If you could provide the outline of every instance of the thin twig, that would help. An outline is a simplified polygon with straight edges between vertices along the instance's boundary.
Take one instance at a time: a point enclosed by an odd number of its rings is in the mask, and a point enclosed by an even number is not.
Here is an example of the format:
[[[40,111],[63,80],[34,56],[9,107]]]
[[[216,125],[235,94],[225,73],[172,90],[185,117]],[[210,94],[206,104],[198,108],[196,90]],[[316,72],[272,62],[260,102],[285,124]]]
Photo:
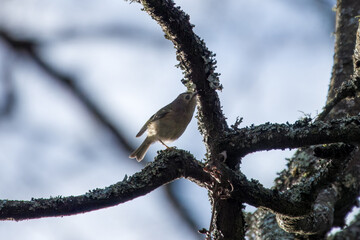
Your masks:
[[[78,81],[74,78],[67,75],[59,71],[49,64],[37,51],[38,44],[36,42],[23,40],[18,40],[14,38],[10,35],[4,31],[0,31],[0,37],[13,49],[18,52],[22,53],[26,53],[37,65],[41,69],[51,77],[51,79],[60,83],[70,91],[86,108],[99,123],[103,126],[108,129],[117,142],[119,147],[123,148],[126,152],[130,152],[133,150],[133,146],[131,146],[127,139],[124,135],[119,129],[102,111],[92,99],[88,97],[84,90],[77,84]]]

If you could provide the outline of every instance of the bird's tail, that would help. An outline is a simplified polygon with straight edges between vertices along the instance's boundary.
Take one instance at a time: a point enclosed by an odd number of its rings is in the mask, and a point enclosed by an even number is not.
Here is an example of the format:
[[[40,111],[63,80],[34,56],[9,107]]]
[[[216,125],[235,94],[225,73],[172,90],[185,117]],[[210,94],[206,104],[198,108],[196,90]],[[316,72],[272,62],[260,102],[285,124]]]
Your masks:
[[[146,138],[143,142],[135,151],[130,154],[129,158],[136,158],[136,159],[139,163],[144,157],[150,146],[153,142],[151,138],[150,140],[149,137],[146,137]]]

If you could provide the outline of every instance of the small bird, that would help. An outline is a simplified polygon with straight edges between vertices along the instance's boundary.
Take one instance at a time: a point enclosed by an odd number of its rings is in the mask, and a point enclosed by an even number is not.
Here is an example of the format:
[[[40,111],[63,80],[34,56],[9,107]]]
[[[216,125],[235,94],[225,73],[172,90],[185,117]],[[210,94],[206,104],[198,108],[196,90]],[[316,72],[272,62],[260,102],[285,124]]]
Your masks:
[[[151,144],[158,141],[168,148],[168,146],[163,142],[169,142],[173,141],[177,139],[182,135],[192,118],[195,109],[196,103],[196,92],[184,92],[179,95],[174,101],[162,108],[153,115],[144,125],[140,130],[136,137],[140,137],[147,129],[147,137],[143,142],[134,152],[130,154],[129,158],[135,158],[139,162],[143,159]]]

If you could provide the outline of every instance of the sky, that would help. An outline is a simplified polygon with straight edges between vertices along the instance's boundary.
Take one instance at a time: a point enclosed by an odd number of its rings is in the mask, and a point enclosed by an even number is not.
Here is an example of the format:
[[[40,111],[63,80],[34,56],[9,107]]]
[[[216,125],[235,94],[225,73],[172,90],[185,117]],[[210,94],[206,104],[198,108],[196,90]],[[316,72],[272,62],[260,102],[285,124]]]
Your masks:
[[[333,60],[333,2],[321,6],[309,0],[227,1],[203,0],[181,0],[176,2],[190,17],[195,33],[205,40],[208,48],[216,54],[217,72],[221,73],[220,80],[224,88],[219,94],[224,113],[230,126],[238,117],[244,118],[241,127],[268,122],[293,122],[309,114],[314,117],[320,111],[325,102]],[[161,29],[141,8],[140,4],[110,0],[100,1],[90,0],[84,1],[4,0],[0,9],[0,28],[6,29],[16,37],[38,39],[42,44],[39,53],[58,70],[74,77],[77,83],[129,139],[134,146],[140,145],[143,138],[134,138],[137,132],[150,116],[187,89],[181,84],[181,70],[176,67],[175,50],[170,42],[164,38]],[[0,107],[3,106],[5,79],[7,75],[16,97],[15,108],[11,115],[0,120],[0,198],[23,200],[40,197],[78,195],[95,188],[101,188],[115,183],[140,170],[143,166],[128,158],[128,153],[118,148],[113,139],[72,94],[38,68],[25,55],[14,55],[0,40]],[[0,225],[0,239],[85,239],[89,240],[96,239],[197,239],[195,234],[184,225],[167,200],[163,189],[158,189],[148,195],[117,206],[84,214],[59,218],[47,218],[17,222],[4,221]],[[257,179],[267,187],[271,187],[277,172],[282,170],[293,151],[286,150],[254,153],[244,157],[241,168],[248,178]],[[177,193],[196,219],[200,229],[209,227],[210,213],[207,191],[184,179],[178,182]],[[171,145],[190,151],[199,161],[204,159],[205,150],[195,117],[181,138]],[[152,159],[163,146],[157,143],[152,145],[147,155]]]

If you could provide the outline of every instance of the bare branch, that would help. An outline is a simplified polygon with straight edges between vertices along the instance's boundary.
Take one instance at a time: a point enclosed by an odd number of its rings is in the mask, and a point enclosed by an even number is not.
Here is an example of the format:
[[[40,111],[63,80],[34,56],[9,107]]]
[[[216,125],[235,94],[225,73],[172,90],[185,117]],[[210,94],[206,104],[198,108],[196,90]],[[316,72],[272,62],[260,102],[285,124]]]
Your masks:
[[[109,118],[105,115],[80,87],[76,85],[76,79],[65,74],[60,72],[54,68],[44,59],[41,56],[36,49],[38,45],[36,41],[32,41],[18,40],[14,38],[9,34],[4,31],[0,31],[0,38],[2,38],[16,51],[27,54],[33,61],[37,63],[40,68],[47,73],[54,79],[65,85],[75,97],[79,99],[84,105],[87,109],[105,128],[109,129],[117,141],[120,146],[126,150],[124,151],[131,152],[134,148],[130,144],[123,134],[115,124],[111,122]],[[168,192],[168,199],[172,204],[175,210],[177,210],[176,205],[178,202],[176,196],[172,195],[174,192]],[[188,223],[192,230],[196,229],[193,223],[189,218],[183,214],[179,214],[180,217],[184,218],[184,221]],[[145,165],[148,161],[145,159],[146,160],[141,163]],[[113,33],[114,33],[111,31],[115,29],[106,29]],[[70,36],[73,32],[69,31],[68,33]],[[121,34],[119,32],[115,32],[118,34]]]
[[[219,74],[215,72],[216,64],[213,53],[208,50],[205,44],[192,30],[194,26],[189,21],[189,16],[177,7],[172,0],[138,0],[144,6],[144,10],[161,26],[165,34],[166,38],[173,42],[175,48],[178,49],[176,53],[180,68],[184,71],[185,76],[183,82],[190,88],[195,88],[198,92],[200,105],[198,107],[199,128],[204,137],[204,141],[208,150],[208,155],[217,154],[217,140],[223,135],[223,131],[228,128],[221,109],[219,99],[215,90],[222,88],[218,78]]]
[[[355,35],[357,28],[357,22],[355,18],[359,14],[360,2],[352,0],[338,0],[336,7],[336,15],[335,46],[334,63],[332,71],[332,75],[329,89],[327,102],[329,102],[336,94],[342,83],[348,80],[353,73],[353,67],[352,56],[354,52],[355,42]]]
[[[247,236],[249,240],[268,239],[294,240],[295,238],[294,234],[289,233],[280,228],[277,222],[276,217],[272,212],[266,210],[266,209],[259,208],[252,214],[248,214],[247,218],[247,222],[250,227],[247,232]]]
[[[238,157],[242,157],[249,153],[265,150],[292,148],[304,147],[312,145],[333,143],[340,142],[345,142],[349,143],[354,142],[360,142],[360,116],[354,116],[354,117],[332,120],[328,122],[317,121],[313,123],[308,119],[298,121],[293,124],[274,124],[266,123],[262,125],[248,127],[236,130],[236,133],[229,133],[228,138],[224,140],[223,147],[229,151],[235,151]]]
[[[338,0],[336,8],[336,31],[335,35],[336,39],[333,71],[328,96],[327,105],[324,110],[330,113],[323,113],[320,118],[325,120],[339,118],[351,115],[357,115],[359,112],[359,99],[357,95],[355,98],[344,98],[340,101],[342,97],[335,97],[339,92],[339,87],[345,82],[352,78],[351,75],[355,72],[353,68],[352,60],[351,56],[354,52],[355,34],[358,23],[355,20],[355,16],[359,15],[360,2],[355,0]],[[334,184],[338,193],[337,201],[334,205],[333,222],[333,226],[338,226],[343,227],[345,224],[344,219],[347,214],[357,202],[359,191],[359,182],[360,171],[359,164],[360,154],[356,153],[345,172],[343,173],[345,177],[338,180]],[[277,189],[285,190],[303,179],[311,178],[321,165],[318,159],[313,156],[313,147],[299,149],[290,160],[288,164],[288,169],[283,171],[277,181]],[[261,217],[253,224],[254,228],[251,232],[258,237],[262,239],[298,239],[293,235],[284,235],[284,231],[279,231],[279,227],[274,224],[274,215],[260,209],[256,211],[261,213]],[[304,237],[304,239],[319,239],[316,235],[314,236]],[[351,237],[347,239],[358,239]],[[342,240],[347,238],[338,238]],[[354,236],[350,233],[349,236]]]
[[[288,232],[293,233],[304,235],[317,235],[319,239],[323,238],[326,233],[331,229],[333,222],[334,204],[337,199],[337,194],[335,190],[331,188],[329,188],[321,191],[316,200],[313,206],[311,211],[308,215],[297,218],[289,217],[285,215],[280,214],[276,214],[276,218],[278,223],[281,228]]]
[[[171,183],[164,186],[167,197],[169,201],[172,205],[175,210],[178,214],[181,217],[188,227],[188,228],[192,230],[195,235],[196,233],[195,237],[199,239],[203,239],[201,235],[198,234],[198,232],[199,228],[193,215],[192,212],[185,208],[185,203],[178,197],[176,193],[178,190],[176,182]]]
[[[11,62],[9,61],[4,61],[4,62],[1,67],[2,67],[2,76],[0,82],[1,90],[0,94],[4,95],[3,96],[2,103],[0,106],[0,120],[10,116],[13,112],[17,102],[15,87],[13,83],[12,75],[11,70]],[[11,56],[7,56],[8,59]]]
[[[18,53],[24,53],[32,59],[37,65],[41,69],[46,73],[54,80],[60,83],[65,87],[82,103],[98,122],[102,124],[110,132],[117,142],[119,146],[125,150],[125,151],[130,152],[134,149],[130,144],[122,132],[118,128],[102,111],[92,99],[88,97],[84,90],[77,84],[77,80],[57,70],[46,61],[37,51],[38,43],[32,41],[20,40],[14,38],[6,32],[0,29],[0,38]]]
[[[360,79],[355,78],[351,80],[343,82],[337,91],[334,97],[327,103],[322,112],[318,115],[317,120],[319,120],[323,121],[333,108],[344,99],[348,97],[355,97],[357,92],[359,91],[360,81]]]
[[[354,146],[344,145],[340,146],[331,146],[325,150],[329,153],[335,153],[335,155],[331,154],[329,156],[338,158],[329,161],[325,161],[321,167],[313,177],[302,182],[283,192],[279,192],[277,189],[272,190],[264,188],[260,183],[254,180],[251,181],[247,180],[246,176],[240,172],[234,172],[223,164],[215,161],[207,164],[205,168],[216,170],[218,176],[218,182],[222,183],[222,188],[227,188],[231,187],[230,193],[230,197],[249,204],[253,206],[267,208],[275,213],[285,215],[289,218],[296,217],[296,219],[310,213],[312,205],[319,197],[317,193],[325,189],[340,176],[340,173],[345,169],[352,158],[347,156],[354,150]],[[332,200],[335,201],[336,197]]]
[[[45,217],[64,216],[87,212],[103,208],[117,205],[149,193],[157,188],[174,180],[183,177],[188,179],[203,187],[206,182],[210,183],[210,176],[202,170],[203,166],[200,162],[196,161],[192,155],[185,151],[172,149],[171,151],[167,150],[160,152],[155,161],[149,164],[141,171],[128,178],[127,177],[122,181],[108,187],[101,189],[96,189],[82,195],[78,196],[60,197],[56,197],[48,199],[33,199],[30,201],[4,200],[0,200],[0,220],[24,220]]]
[[[141,43],[150,44],[159,48],[169,47],[166,45],[164,45],[164,41],[163,37],[145,28],[138,26],[134,24],[130,25],[128,23],[124,24],[118,22],[112,26],[112,24],[100,26],[94,26],[91,28],[82,29],[84,28],[69,28],[58,32],[52,35],[45,38],[47,42],[50,42],[51,44],[59,42],[64,42],[79,39],[104,39],[109,38],[124,39],[133,42],[137,42]]]
[[[360,31],[358,26],[355,44],[353,59],[353,75],[351,76],[351,80],[345,81],[342,82],[338,89],[332,91],[333,97],[328,99],[328,101],[322,113],[318,116],[317,120],[324,120],[331,110],[340,102],[344,99],[348,97],[355,97],[357,92],[359,91],[360,83]],[[348,44],[352,44],[352,40],[351,42]],[[345,56],[348,58],[350,56]],[[353,24],[350,25],[353,27]],[[341,44],[343,43],[338,43]]]

